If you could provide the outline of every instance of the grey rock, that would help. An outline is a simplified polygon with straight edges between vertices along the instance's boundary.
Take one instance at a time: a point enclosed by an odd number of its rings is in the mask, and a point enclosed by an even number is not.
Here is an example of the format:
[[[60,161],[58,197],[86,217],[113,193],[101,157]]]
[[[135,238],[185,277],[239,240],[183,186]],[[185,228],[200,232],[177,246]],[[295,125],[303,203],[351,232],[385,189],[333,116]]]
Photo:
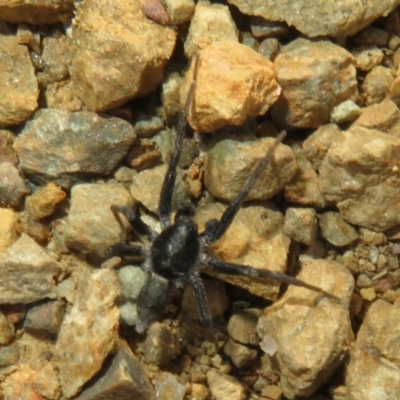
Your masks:
[[[159,198],[163,181],[168,167],[167,165],[161,165],[149,170],[142,171],[135,175],[130,189],[132,197],[137,200],[153,213],[158,214],[158,210]],[[183,201],[188,199],[190,195],[190,189],[184,178],[182,170],[178,169],[178,173],[172,199],[172,210],[176,211],[179,206]]]
[[[351,100],[346,100],[338,105],[332,110],[331,117],[331,121],[334,123],[339,124],[347,122],[351,122],[358,118],[362,112],[361,108],[355,103]]]
[[[234,199],[259,160],[264,157],[268,148],[274,143],[274,139],[270,138],[251,141],[237,140],[237,138],[224,137],[218,140],[207,153],[206,160],[204,166],[204,184],[213,196],[221,200],[230,201]],[[278,143],[270,162],[266,169],[262,174],[247,197],[245,201],[268,199],[280,191],[289,182],[296,172],[297,168],[293,153],[289,147]]]
[[[259,39],[280,36],[288,34],[288,26],[283,22],[267,20],[263,18],[259,17],[252,17],[250,21],[250,28],[253,36]]]
[[[0,368],[2,368],[14,365],[18,362],[19,358],[19,353],[18,349],[12,346],[1,346],[0,349]]]
[[[285,219],[284,230],[287,235],[292,239],[296,241],[309,246],[313,244],[316,239],[317,233],[317,218],[316,213],[314,209],[306,208],[298,208],[290,207],[286,210]]]
[[[24,329],[34,335],[50,339],[56,339],[65,311],[65,303],[59,299],[55,301],[52,301],[32,307],[27,313],[24,323]]]
[[[121,300],[137,300],[139,294],[147,279],[147,275],[142,269],[142,268],[130,265],[127,265],[120,268],[117,272],[120,281],[121,287]]]
[[[305,128],[316,128],[329,121],[333,108],[345,100],[355,100],[358,94],[356,74],[353,56],[343,48],[328,41],[312,41],[300,38],[291,42],[281,50],[280,54],[275,58],[274,63],[279,84],[282,88],[282,93],[279,99],[271,108],[271,115],[275,123],[279,126],[286,129]],[[333,91],[332,82],[336,83]]]
[[[0,304],[16,304],[21,303],[25,304],[30,303],[47,298],[56,298],[56,292],[55,280],[60,274],[62,269],[56,260],[45,252],[43,248],[26,235],[22,234],[20,238],[12,245],[9,247],[5,253],[0,254]]]
[[[89,385],[84,389],[82,393],[74,398],[77,400],[99,400],[103,399],[124,400],[128,399],[147,400],[156,400],[155,394],[144,369],[126,344],[121,341],[117,352],[103,367],[101,373],[98,377],[91,381]]]
[[[311,3],[307,0],[301,0],[294,2],[290,0],[230,0],[229,2],[239,8],[242,13],[249,15],[256,15],[272,21],[285,21],[289,26],[293,26],[307,37],[328,36],[342,37],[355,34],[355,33],[368,25],[377,18],[387,15],[396,8],[397,4],[396,0],[370,0],[366,3],[355,0],[349,0],[345,2],[338,2],[334,0],[318,0]]]
[[[358,238],[358,234],[356,230],[349,224],[345,221],[339,213],[331,212],[326,212],[320,216],[319,220],[319,224],[321,231],[322,236],[330,243],[338,247],[342,247],[347,245],[353,242]]]
[[[72,113],[53,109],[43,109],[35,115],[34,119],[27,124],[14,143],[14,148],[18,155],[21,167],[23,171],[33,176],[38,175],[50,180],[58,181],[61,186],[70,185],[73,181],[71,175],[86,174],[109,174],[127,153],[136,136],[131,125],[125,121],[114,117],[108,117],[104,118],[94,113],[86,111]]]
[[[84,184],[73,186],[71,193],[71,205],[64,230],[64,237],[65,243],[68,247],[82,251],[86,253],[91,252],[103,255],[108,246],[125,242],[126,238],[126,231],[128,227],[127,221],[122,226],[110,208],[113,205],[132,207],[133,201],[126,188],[119,184],[108,184],[100,183],[98,184]]]
[[[280,45],[278,40],[274,38],[268,38],[263,40],[260,44],[258,48],[258,52],[265,57],[271,61],[273,61],[278,54],[280,49]]]
[[[179,349],[176,339],[170,329],[166,325],[156,322],[151,325],[147,332],[146,339],[144,343],[144,355],[146,362],[161,366],[165,365],[173,358],[177,356]]]
[[[0,206],[11,207],[17,207],[25,196],[30,192],[24,181],[21,177],[18,169],[13,165],[9,162],[2,162],[0,165]]]

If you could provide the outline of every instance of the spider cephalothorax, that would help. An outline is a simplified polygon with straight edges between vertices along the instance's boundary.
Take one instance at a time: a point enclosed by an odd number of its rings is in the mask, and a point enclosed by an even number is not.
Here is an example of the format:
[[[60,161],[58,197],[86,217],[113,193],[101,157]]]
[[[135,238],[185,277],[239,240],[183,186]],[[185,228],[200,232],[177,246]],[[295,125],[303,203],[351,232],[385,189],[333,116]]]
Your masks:
[[[158,234],[149,228],[140,218],[139,214],[126,207],[112,206],[113,213],[121,213],[125,215],[133,227],[138,233],[146,235],[150,240],[150,246],[146,246],[140,243],[123,244],[110,247],[108,251],[108,255],[129,256],[140,256],[143,260],[143,268],[148,271],[148,279],[140,293],[137,303],[138,315],[137,331],[142,332],[161,315],[165,307],[172,284],[179,286],[190,284],[194,294],[201,322],[206,325],[211,326],[211,316],[205,291],[199,271],[200,265],[216,272],[224,274],[260,277],[264,277],[277,280],[284,283],[301,286],[328,296],[333,296],[319,288],[287,275],[268,270],[259,270],[248,266],[229,263],[211,256],[207,252],[209,246],[218,240],[226,231],[254,185],[270,160],[276,147],[284,137],[284,132],[277,138],[246,181],[237,196],[228,206],[220,219],[209,221],[206,225],[205,231],[200,234],[196,223],[193,219],[195,211],[194,206],[189,203],[184,203],[179,207],[172,223],[170,219],[172,196],[177,174],[177,167],[180,155],[187,122],[187,113],[194,94],[196,83],[196,77],[199,66],[199,57],[195,58],[194,76],[185,106],[180,118],[173,152],[163,184],[159,202],[159,213],[162,231]]]

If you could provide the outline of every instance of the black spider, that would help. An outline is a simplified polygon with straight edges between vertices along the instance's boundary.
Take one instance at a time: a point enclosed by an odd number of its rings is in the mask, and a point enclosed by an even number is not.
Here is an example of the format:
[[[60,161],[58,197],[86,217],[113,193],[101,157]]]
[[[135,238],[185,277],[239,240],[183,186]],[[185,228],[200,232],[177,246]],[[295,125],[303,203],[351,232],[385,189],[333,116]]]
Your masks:
[[[240,265],[223,261],[207,254],[208,247],[220,238],[226,231],[260,175],[267,165],[276,147],[284,137],[284,132],[279,136],[244,184],[237,196],[227,207],[220,220],[213,219],[208,222],[203,233],[199,234],[197,225],[193,219],[195,212],[194,206],[190,203],[182,203],[176,213],[173,224],[170,219],[172,196],[177,174],[177,168],[187,123],[187,113],[193,97],[196,85],[196,78],[199,65],[199,57],[195,59],[194,77],[189,92],[184,109],[180,117],[174,149],[162,187],[159,203],[159,213],[162,230],[160,234],[156,233],[142,221],[138,213],[127,207],[112,206],[113,212],[125,215],[135,231],[140,234],[147,236],[151,242],[150,247],[138,242],[113,246],[108,249],[108,255],[127,256],[138,256],[143,258],[143,267],[149,274],[147,281],[140,293],[137,303],[138,319],[135,330],[142,332],[161,315],[165,307],[172,284],[178,287],[188,283],[193,290],[201,322],[207,326],[211,326],[212,320],[204,287],[199,271],[199,266],[202,265],[216,272],[224,274],[270,278],[288,284],[304,287],[329,296],[333,296],[319,288],[287,275],[268,270],[260,270],[244,265]]]

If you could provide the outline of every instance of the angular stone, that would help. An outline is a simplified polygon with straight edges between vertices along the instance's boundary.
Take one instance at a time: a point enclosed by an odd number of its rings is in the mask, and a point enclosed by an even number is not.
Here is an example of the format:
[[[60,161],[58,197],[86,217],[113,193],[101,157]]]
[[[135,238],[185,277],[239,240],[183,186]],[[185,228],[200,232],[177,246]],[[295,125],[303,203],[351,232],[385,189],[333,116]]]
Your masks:
[[[29,174],[42,176],[46,179],[69,185],[74,181],[73,174],[109,174],[127,153],[136,136],[131,125],[123,120],[113,117],[104,118],[94,113],[86,111],[73,113],[51,109],[42,109],[25,127],[14,143],[14,148],[17,152],[22,170]]]
[[[330,134],[324,129],[320,129],[308,138],[303,145],[307,156],[319,172],[319,187],[326,201],[336,204],[342,216],[347,222],[380,232],[388,229],[400,223],[400,204],[397,200],[400,196],[400,177],[398,172],[400,155],[400,138],[377,131],[355,126],[344,132]]]
[[[54,340],[57,336],[65,311],[65,306],[64,302],[60,300],[56,300],[37,305],[31,308],[27,313],[24,323],[24,329],[34,335]]]
[[[52,182],[47,184],[44,188],[27,197],[25,205],[30,215],[33,219],[40,219],[48,216],[52,214],[55,210],[58,204],[63,201],[66,197],[66,193],[60,188]]]
[[[247,178],[250,176],[256,165],[266,154],[268,148],[274,143],[275,139],[269,138],[250,141],[243,141],[234,137],[222,137],[214,144],[208,152],[204,166],[204,184],[213,196],[220,200],[231,201],[236,197]],[[297,166],[291,149],[287,146],[278,144],[274,152],[268,165],[259,178],[247,197],[245,201],[258,200],[264,200],[268,199],[280,191],[292,178],[297,170]]]
[[[284,230],[286,235],[287,235],[292,239],[309,246],[315,242],[317,235],[317,218],[316,213],[314,209],[298,208],[290,207],[286,210],[285,219]]]
[[[343,48],[328,41],[312,41],[300,38],[293,41],[283,48],[274,61],[274,65],[277,75],[278,82],[282,89],[282,94],[271,109],[271,115],[275,123],[279,126],[286,129],[305,128],[316,128],[328,122],[334,107],[346,100],[355,100],[358,93],[356,75],[353,56]],[[335,90],[332,90],[332,81],[335,81]]]
[[[0,14],[3,20],[15,23],[45,24],[54,24],[58,22],[66,22],[70,20],[74,9],[74,0],[44,0],[39,2],[28,0],[14,0],[11,2],[3,2],[0,6]]]
[[[229,2],[239,8],[241,12],[247,15],[253,15],[260,16],[271,21],[285,21],[289,26],[293,26],[307,37],[328,36],[341,37],[353,35],[379,17],[386,16],[398,6],[396,0],[370,0],[367,2],[361,2],[357,0],[348,0],[344,2],[339,2],[335,0],[317,0],[310,3],[308,0],[299,0],[295,2],[288,0],[230,0]]]
[[[4,314],[0,312],[0,345],[5,345],[10,344],[13,340],[15,336],[15,329],[8,319]]]
[[[265,202],[256,206],[246,206],[241,208],[235,217],[231,225],[226,232],[210,249],[210,254],[225,261],[250,266],[257,269],[267,269],[279,272],[285,273],[286,269],[290,240],[283,232],[283,215],[269,203]],[[202,271],[219,279],[242,288],[258,296],[273,300],[276,300],[279,290],[279,282],[261,278],[225,275],[212,272],[205,267]],[[220,218],[225,208],[222,204],[217,203],[210,205],[197,208],[195,219],[199,226],[199,232],[203,230],[206,222],[213,218]]]
[[[15,166],[8,162],[2,162],[0,165],[0,206],[14,207],[18,206],[24,196],[26,196],[30,192],[24,181],[21,177],[19,171]]]
[[[354,241],[358,238],[358,234],[356,230],[344,220],[339,213],[333,212],[326,212],[320,216],[319,220],[319,224],[321,231],[322,236],[330,243],[335,246],[340,247],[346,246]]]
[[[331,117],[331,121],[334,123],[339,124],[347,122],[351,122],[355,120],[359,117],[362,112],[361,108],[352,100],[346,100],[338,105],[332,110]]]
[[[12,146],[15,136],[11,131],[5,130],[0,129],[0,164],[4,162],[7,162],[13,165],[17,165],[18,161],[18,160]]]
[[[203,132],[211,132],[229,125],[239,126],[250,116],[256,116],[263,115],[278,98],[282,90],[277,82],[273,64],[255,51],[232,40],[216,41],[205,48],[199,55],[199,67],[197,77],[197,86],[189,112],[188,120],[193,129]],[[181,104],[185,103],[190,86],[193,79],[194,64],[193,61],[185,77],[184,83],[181,93]]]
[[[356,341],[350,354],[350,361],[347,368],[346,377],[346,384],[348,392],[348,398],[352,400],[374,400],[378,398],[383,399],[396,399],[400,390],[400,350],[396,343],[400,340],[400,331],[397,322],[400,317],[400,305],[399,300],[392,304],[379,299],[369,307],[363,322],[357,336]]]
[[[0,125],[4,126],[17,125],[25,122],[38,106],[39,89],[35,74],[34,68],[30,59],[29,52],[27,46],[20,45],[16,37],[0,35],[0,56],[1,60],[0,67],[0,75],[2,78],[0,82],[0,90],[2,94],[0,101]],[[4,20],[4,17],[1,10],[2,6],[0,4],[0,14]]]
[[[169,16],[169,24],[174,25],[179,25],[187,22],[191,20],[195,9],[195,4],[194,0],[166,0],[163,2],[166,8],[167,12]]]
[[[333,373],[343,361],[353,339],[349,311],[350,300],[354,287],[354,280],[347,268],[336,262],[321,260],[315,260],[305,264],[297,278],[309,283],[337,296],[341,300],[336,300],[304,288],[290,286],[281,299],[273,305],[265,309],[259,320],[257,328],[258,333],[261,338],[269,334],[276,343],[277,347],[276,357],[281,375],[281,385],[284,395],[290,399],[300,396],[306,397],[312,395]]]
[[[115,356],[111,360],[104,365],[101,375],[96,379],[75,398],[75,400],[99,400],[103,399],[124,400],[131,398],[138,400],[155,400],[156,398],[153,390],[145,371],[140,363],[126,344],[120,342],[119,349]]]
[[[133,203],[131,196],[125,187],[119,184],[111,184],[100,183],[96,184],[84,184],[73,186],[71,193],[71,204],[64,231],[64,236],[65,244],[70,248],[76,249],[86,253],[91,252],[101,254],[110,246],[125,242],[127,225],[122,226],[114,214],[111,210],[112,205],[132,207]]]
[[[170,28],[159,25],[147,19],[141,9],[143,3],[138,0],[122,0],[118,2],[111,0],[86,0],[81,4],[76,15],[73,36],[76,46],[76,50],[73,57],[71,74],[75,93],[85,104],[88,109],[94,111],[102,111],[116,107],[137,96],[144,96],[154,91],[163,78],[163,70],[175,47],[176,33]]]
[[[54,353],[54,359],[59,372],[59,378],[63,395],[67,397],[75,396],[81,389],[83,385],[91,379],[101,368],[104,361],[110,352],[115,349],[118,338],[118,330],[119,312],[115,303],[119,295],[119,285],[116,273],[110,270],[88,270],[83,273],[76,295],[75,301],[70,311],[64,318],[58,337]]]
[[[360,86],[360,95],[367,105],[374,104],[380,102],[385,98],[388,93],[390,88],[393,83],[395,78],[394,75],[390,69],[379,65],[375,67],[368,73]]]
[[[2,222],[0,225],[0,253],[5,252],[10,245],[16,240],[17,236],[17,217],[13,210],[8,209],[0,208],[0,221]]]
[[[229,336],[237,342],[244,344],[248,344],[256,347],[259,343],[259,339],[257,335],[256,328],[259,317],[262,311],[258,309],[244,309],[234,313],[229,320],[228,324],[227,329]]]
[[[47,254],[39,245],[26,235],[22,234],[20,238],[3,253],[0,254],[0,304],[16,304],[21,303],[25,304],[48,298],[56,298],[56,293],[55,280],[61,272],[61,268],[55,259]]]
[[[190,59],[200,50],[205,48],[212,43],[225,40],[238,41],[238,30],[233,20],[228,7],[221,4],[211,4],[207,1],[197,2],[191,22],[189,32],[184,45],[185,56]]]
[[[137,200],[153,213],[158,214],[159,198],[162,185],[168,167],[166,164],[158,166],[150,170],[145,170],[140,172],[134,176],[130,190],[132,197]],[[190,195],[190,190],[182,170],[178,169],[177,178],[172,199],[172,211],[176,211],[179,206],[183,201],[188,199]]]
[[[244,387],[238,380],[231,376],[225,375],[221,373],[215,369],[211,369],[207,374],[207,382],[212,395],[216,400],[225,400],[228,398],[231,400],[246,400],[246,391]]]

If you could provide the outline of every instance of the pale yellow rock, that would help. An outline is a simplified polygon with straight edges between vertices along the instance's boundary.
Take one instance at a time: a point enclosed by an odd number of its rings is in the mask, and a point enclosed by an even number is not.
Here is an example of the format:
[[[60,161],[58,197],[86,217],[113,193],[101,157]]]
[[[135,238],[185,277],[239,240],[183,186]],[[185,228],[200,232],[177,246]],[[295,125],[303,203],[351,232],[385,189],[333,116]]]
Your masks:
[[[11,209],[0,208],[0,253],[5,252],[10,245],[14,242],[17,236],[16,225],[17,221],[16,214]]]
[[[228,125],[240,125],[250,116],[256,116],[263,115],[278,98],[282,90],[277,82],[273,64],[255,51],[233,40],[216,41],[201,51],[197,79],[197,85],[191,105],[188,118],[190,125],[196,130],[203,132],[212,132]],[[193,80],[194,62],[191,66],[185,77],[181,95],[181,103],[185,104],[188,94],[189,88]]]

